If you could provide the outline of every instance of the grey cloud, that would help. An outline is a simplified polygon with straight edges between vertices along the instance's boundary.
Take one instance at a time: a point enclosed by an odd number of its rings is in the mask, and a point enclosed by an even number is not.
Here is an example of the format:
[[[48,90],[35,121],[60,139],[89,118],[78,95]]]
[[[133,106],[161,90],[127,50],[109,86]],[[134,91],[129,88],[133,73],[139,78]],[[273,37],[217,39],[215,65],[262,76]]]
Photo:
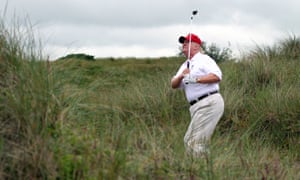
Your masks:
[[[200,11],[193,21],[195,26],[206,27],[210,27],[217,26],[218,31],[214,31],[212,36],[218,36],[225,28],[228,35],[237,33],[238,31],[240,36],[247,36],[247,33],[258,34],[260,29],[265,36],[265,31],[274,29],[274,32],[282,31],[287,32],[300,33],[300,25],[298,22],[300,1],[296,0],[276,1],[272,0],[233,0],[223,1],[205,0],[203,1],[197,0],[102,0],[11,0],[0,2],[0,11],[2,15],[7,2],[7,17],[14,13],[20,16],[27,14],[33,24],[37,24],[37,26],[46,38],[46,43],[55,46],[111,46],[115,45],[120,46],[139,46],[155,48],[163,48],[173,46],[176,48],[176,36],[180,33],[186,33],[190,22],[191,11],[196,9]],[[233,27],[241,27],[239,30],[233,28],[228,31],[228,26]],[[205,30],[205,35],[208,36],[209,30]],[[200,27],[196,32],[203,32]],[[243,34],[240,29],[246,29]]]
[[[215,1],[183,0],[123,0],[111,0],[107,1],[101,0],[91,0],[87,1],[77,0],[28,0],[24,1],[16,0],[10,0],[8,3],[8,8],[25,11],[23,13],[28,13],[34,22],[47,23],[76,24],[84,26],[91,24],[100,25],[106,27],[155,27],[179,24],[189,24],[189,19],[192,10],[199,9],[199,14],[194,23],[203,24],[223,24],[232,23],[233,13],[238,13],[242,15],[241,23],[248,25],[259,23],[269,23],[282,28],[291,26],[295,28],[298,16],[300,15],[297,7],[300,7],[300,2],[296,0],[279,1],[263,0],[245,0]]]

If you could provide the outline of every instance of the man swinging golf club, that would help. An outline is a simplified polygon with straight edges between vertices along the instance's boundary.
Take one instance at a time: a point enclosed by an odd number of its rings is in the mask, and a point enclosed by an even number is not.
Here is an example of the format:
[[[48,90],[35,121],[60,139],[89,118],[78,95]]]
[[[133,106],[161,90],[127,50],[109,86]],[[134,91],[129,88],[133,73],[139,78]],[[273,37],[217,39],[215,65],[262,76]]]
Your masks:
[[[187,61],[182,64],[176,74],[171,80],[171,84],[172,88],[180,88],[184,90],[187,99],[190,105],[189,112],[190,110],[191,120],[189,126],[184,137],[184,142],[187,152],[195,157],[201,157],[207,153],[208,153],[208,144],[214,130],[224,111],[224,102],[219,90],[219,83],[222,78],[222,73],[220,69],[213,59],[207,55],[201,53],[201,40],[197,35],[190,33],[188,35],[179,37],[179,41],[182,45],[182,52],[187,57]]]

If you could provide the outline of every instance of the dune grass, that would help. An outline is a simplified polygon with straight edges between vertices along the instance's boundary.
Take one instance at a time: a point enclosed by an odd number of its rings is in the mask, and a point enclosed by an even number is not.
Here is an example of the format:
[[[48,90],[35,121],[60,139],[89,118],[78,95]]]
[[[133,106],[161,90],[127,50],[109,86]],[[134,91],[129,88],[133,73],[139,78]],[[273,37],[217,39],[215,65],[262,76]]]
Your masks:
[[[300,130],[299,63],[299,38],[293,36],[281,41],[276,47],[258,47],[250,51],[239,62],[227,61],[220,64],[224,77],[221,84],[221,92],[225,101],[225,112],[212,138],[209,156],[202,159],[194,159],[185,154],[183,137],[190,120],[187,103],[182,91],[177,91],[170,88],[170,79],[184,59],[179,57],[150,59],[99,59],[95,61],[89,61],[78,59],[66,59],[49,62],[44,59],[30,34],[23,39],[18,35],[18,30],[9,31],[2,22],[0,38],[1,83],[0,102],[0,179],[7,179],[296,179],[300,176],[299,137]]]

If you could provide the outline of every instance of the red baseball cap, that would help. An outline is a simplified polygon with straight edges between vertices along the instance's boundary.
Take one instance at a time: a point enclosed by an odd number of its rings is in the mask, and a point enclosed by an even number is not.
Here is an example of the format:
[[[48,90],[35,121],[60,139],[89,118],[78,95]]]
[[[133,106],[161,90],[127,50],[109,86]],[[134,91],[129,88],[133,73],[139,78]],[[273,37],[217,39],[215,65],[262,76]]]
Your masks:
[[[199,44],[200,45],[201,45],[201,41],[199,37],[196,35],[191,33],[186,36],[187,37],[181,36],[179,37],[179,41],[182,45],[187,39],[187,41],[191,40],[191,42],[194,42]]]

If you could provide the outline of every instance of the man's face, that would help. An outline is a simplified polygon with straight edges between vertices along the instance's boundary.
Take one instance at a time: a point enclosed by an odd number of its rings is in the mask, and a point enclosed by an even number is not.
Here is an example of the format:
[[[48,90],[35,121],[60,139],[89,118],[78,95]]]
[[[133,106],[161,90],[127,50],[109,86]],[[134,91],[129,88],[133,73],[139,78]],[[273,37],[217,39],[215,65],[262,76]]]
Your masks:
[[[187,40],[186,39],[182,45],[182,51],[185,56],[188,57],[189,41]],[[192,52],[194,48],[195,50],[195,46],[199,45],[198,44],[194,42],[191,42],[190,49],[191,47],[190,52],[192,55],[193,53]]]
[[[189,45],[189,41],[187,40],[186,39],[182,45],[182,50],[183,52],[187,57]]]

